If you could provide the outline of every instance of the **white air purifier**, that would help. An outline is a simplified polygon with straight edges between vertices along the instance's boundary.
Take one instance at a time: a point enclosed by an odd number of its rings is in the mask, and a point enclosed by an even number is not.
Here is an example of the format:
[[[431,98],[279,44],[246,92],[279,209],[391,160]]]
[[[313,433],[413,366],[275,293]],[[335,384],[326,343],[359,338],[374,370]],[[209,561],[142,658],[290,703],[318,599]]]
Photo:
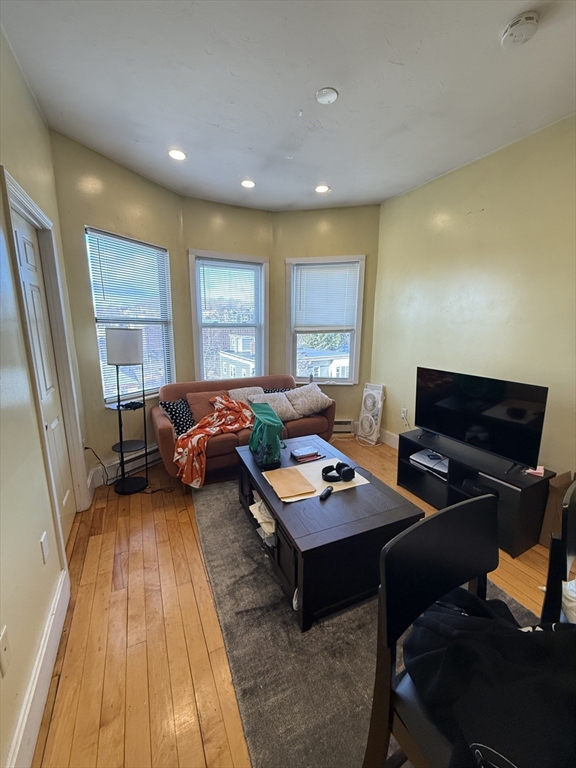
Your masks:
[[[379,439],[380,426],[384,396],[384,389],[383,385],[367,383],[364,389],[357,433],[358,437],[372,444],[376,444]]]

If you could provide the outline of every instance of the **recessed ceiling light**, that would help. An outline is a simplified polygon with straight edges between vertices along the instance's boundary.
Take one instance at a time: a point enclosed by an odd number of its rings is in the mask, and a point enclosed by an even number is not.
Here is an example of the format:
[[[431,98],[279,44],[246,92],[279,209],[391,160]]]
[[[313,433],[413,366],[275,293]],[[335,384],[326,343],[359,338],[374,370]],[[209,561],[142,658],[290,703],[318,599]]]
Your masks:
[[[315,191],[319,193],[326,193],[330,191],[330,187],[325,184],[321,184],[315,187]]]
[[[171,149],[168,153],[171,158],[177,160],[182,160],[186,159],[187,155],[183,151],[176,149]]]
[[[241,185],[246,188],[254,188],[256,185],[254,181],[248,179],[244,179],[246,180],[241,181]]]
[[[327,87],[319,90],[316,94],[316,99],[321,105],[326,105],[334,103],[337,99],[339,94],[337,90],[331,87]]]

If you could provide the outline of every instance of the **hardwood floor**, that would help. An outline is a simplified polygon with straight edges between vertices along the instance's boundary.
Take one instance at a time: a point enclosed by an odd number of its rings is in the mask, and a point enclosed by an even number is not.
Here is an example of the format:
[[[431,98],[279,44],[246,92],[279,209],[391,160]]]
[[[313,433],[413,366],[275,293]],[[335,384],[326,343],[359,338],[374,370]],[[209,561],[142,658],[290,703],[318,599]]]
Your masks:
[[[200,550],[191,492],[172,479],[160,464],[151,469],[151,492],[118,497],[111,487],[98,487],[91,508],[77,515],[66,547],[72,587],[70,602],[33,761],[33,768],[147,768],[249,768],[250,763],[220,628]],[[491,576],[494,582],[538,615],[543,596],[538,587],[545,582],[548,551],[539,545],[515,560],[501,552],[500,566]],[[351,438],[337,438],[333,441],[346,455],[420,506],[428,514],[434,509],[396,485],[396,451],[388,446],[366,446]]]

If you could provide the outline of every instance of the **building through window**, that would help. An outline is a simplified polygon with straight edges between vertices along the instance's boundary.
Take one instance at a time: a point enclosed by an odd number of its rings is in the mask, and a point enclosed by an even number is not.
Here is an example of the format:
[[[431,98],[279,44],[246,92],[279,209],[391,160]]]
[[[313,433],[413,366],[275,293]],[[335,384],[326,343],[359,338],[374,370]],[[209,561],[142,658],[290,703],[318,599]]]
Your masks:
[[[190,262],[196,347],[199,378],[212,379],[259,376],[266,372],[267,346],[266,314],[267,300],[267,261],[248,257],[194,253],[190,252]]]

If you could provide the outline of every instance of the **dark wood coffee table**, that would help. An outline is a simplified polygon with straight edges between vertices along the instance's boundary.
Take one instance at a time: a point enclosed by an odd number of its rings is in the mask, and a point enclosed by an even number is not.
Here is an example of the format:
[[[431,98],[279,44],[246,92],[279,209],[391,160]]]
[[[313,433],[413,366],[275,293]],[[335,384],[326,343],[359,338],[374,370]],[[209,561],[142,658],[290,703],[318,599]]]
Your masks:
[[[296,607],[298,621],[302,631],[308,630],[316,619],[376,594],[379,584],[379,558],[382,547],[396,535],[422,518],[424,514],[420,509],[365,470],[357,468],[358,473],[369,479],[370,483],[333,493],[325,502],[316,497],[289,503],[282,502],[256,465],[248,446],[236,447],[240,459],[239,488],[240,501],[259,534],[284,591]],[[354,462],[321,438],[311,436],[285,440],[286,446],[282,451],[282,467],[295,466],[296,462],[290,457],[290,450],[296,446],[312,445],[328,458],[355,466]],[[258,494],[276,521],[276,531],[273,537],[264,538],[257,522],[250,513],[249,506],[254,503],[254,490]]]

